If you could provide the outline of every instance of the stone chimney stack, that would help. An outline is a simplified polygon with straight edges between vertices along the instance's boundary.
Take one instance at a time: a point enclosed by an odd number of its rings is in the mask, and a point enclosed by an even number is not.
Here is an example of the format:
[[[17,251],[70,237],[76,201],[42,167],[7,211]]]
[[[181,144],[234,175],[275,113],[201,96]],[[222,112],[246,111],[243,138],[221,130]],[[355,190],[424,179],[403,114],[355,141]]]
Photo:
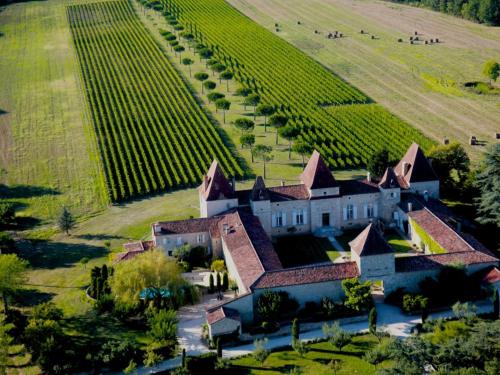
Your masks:
[[[408,202],[408,212],[411,212],[412,210],[412,203],[410,202]]]
[[[371,182],[371,173],[369,172],[367,172],[367,181],[370,182]]]

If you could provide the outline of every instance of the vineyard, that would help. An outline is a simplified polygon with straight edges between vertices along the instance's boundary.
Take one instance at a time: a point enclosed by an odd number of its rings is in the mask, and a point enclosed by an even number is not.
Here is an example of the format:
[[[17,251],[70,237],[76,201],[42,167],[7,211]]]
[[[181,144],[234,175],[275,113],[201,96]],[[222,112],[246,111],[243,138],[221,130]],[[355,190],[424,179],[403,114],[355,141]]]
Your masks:
[[[240,176],[244,174],[237,161],[223,141],[219,132],[196,101],[188,87],[168,60],[164,52],[142,24],[128,2],[124,0],[68,6],[67,13],[79,60],[88,103],[91,113],[110,196],[113,202],[144,194],[197,184],[213,159],[217,158],[227,175]]]
[[[297,49],[242,14],[223,0],[144,0],[145,5],[163,12],[170,24],[185,28],[193,37],[197,49],[206,48],[217,61],[224,66],[240,84],[260,96],[262,103],[272,105],[275,111],[288,117],[290,125],[300,129],[299,139],[313,145],[325,158],[332,168],[350,168],[363,167],[374,151],[386,147],[395,159],[402,155],[411,142],[416,141],[426,150],[434,143],[418,131],[371,100],[355,88]]]

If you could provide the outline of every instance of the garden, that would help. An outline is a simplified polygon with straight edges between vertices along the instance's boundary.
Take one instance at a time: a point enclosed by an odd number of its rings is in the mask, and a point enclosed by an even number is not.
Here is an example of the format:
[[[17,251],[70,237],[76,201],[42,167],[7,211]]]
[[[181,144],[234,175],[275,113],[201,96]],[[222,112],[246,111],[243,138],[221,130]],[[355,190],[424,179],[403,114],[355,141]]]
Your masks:
[[[285,268],[317,263],[332,262],[341,255],[336,250],[335,249],[327,238],[321,238],[310,235],[296,235],[277,238],[275,245],[274,246],[282,264]]]

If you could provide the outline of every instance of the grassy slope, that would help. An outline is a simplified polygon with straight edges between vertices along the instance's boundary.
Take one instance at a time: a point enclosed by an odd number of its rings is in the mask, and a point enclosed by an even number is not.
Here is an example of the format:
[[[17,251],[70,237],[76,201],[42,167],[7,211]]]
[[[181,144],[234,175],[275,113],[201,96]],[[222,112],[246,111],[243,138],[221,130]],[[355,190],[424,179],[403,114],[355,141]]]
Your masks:
[[[232,371],[236,374],[277,374],[288,373],[295,367],[299,367],[303,374],[311,374],[324,375],[334,373],[329,365],[330,361],[335,360],[340,361],[340,367],[336,373],[340,375],[367,374],[375,374],[377,368],[363,360],[362,357],[366,351],[375,346],[377,342],[373,336],[367,335],[353,337],[353,342],[344,348],[342,353],[338,352],[330,343],[326,342],[315,343],[308,345],[309,351],[304,357],[300,357],[294,350],[285,350],[273,352],[263,364],[258,362],[250,356],[237,359],[231,361],[232,366]],[[391,363],[387,361],[379,365],[378,368],[388,367]]]
[[[274,31],[274,23],[279,22],[281,30],[278,35],[301,49],[407,121],[438,141],[445,136],[466,143],[470,135],[474,134],[491,143],[493,132],[498,131],[498,119],[500,115],[500,98],[492,96],[488,97],[468,93],[460,88],[460,84],[474,80],[485,80],[480,75],[484,61],[491,58],[500,59],[500,30],[472,23],[435,12],[377,1],[315,0],[305,2],[298,0],[228,0],[231,4],[267,28]],[[431,46],[397,43],[398,38],[407,39],[417,29],[426,39],[439,37],[444,43]],[[323,33],[336,30],[342,32],[347,37],[335,40],[328,40]],[[377,36],[376,41],[358,32],[362,29]],[[313,29],[319,29],[324,35],[315,35]],[[297,20],[301,20],[303,25],[297,26]],[[477,149],[470,150],[477,154]]]
[[[69,1],[50,0],[41,2],[28,2],[6,6],[0,14],[0,31],[4,34],[0,38],[0,77],[0,111],[0,158],[0,167],[7,172],[0,181],[13,185],[20,185],[9,192],[24,208],[23,215],[46,219],[53,218],[63,204],[71,207],[76,214],[83,214],[102,209],[105,203],[98,165],[90,138],[92,133],[79,80],[79,71],[66,19],[65,6]]]

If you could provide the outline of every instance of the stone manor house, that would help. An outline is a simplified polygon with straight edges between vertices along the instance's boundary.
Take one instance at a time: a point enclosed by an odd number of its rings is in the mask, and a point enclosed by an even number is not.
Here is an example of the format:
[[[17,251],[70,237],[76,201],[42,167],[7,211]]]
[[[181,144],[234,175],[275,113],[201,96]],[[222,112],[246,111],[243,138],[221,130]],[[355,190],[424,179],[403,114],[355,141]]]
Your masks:
[[[313,153],[301,176],[301,184],[267,187],[262,177],[257,177],[252,190],[236,190],[234,182],[227,179],[217,162],[213,162],[199,189],[200,218],[176,221],[154,223],[152,227],[153,242],[126,243],[122,259],[126,259],[153,246],[163,249],[170,255],[175,248],[186,244],[206,247],[213,255],[224,259],[230,276],[238,285],[238,296],[232,300],[207,308],[207,320],[211,337],[242,331],[240,326],[253,323],[254,307],[258,297],[266,290],[286,291],[302,305],[309,301],[319,302],[325,296],[337,301],[343,297],[342,279],[358,277],[362,280],[382,280],[385,295],[401,286],[413,292],[425,277],[436,277],[443,265],[463,264],[469,274],[498,266],[498,258],[471,236],[461,232],[459,223],[439,200],[439,180],[418,144],[413,144],[395,168],[387,168],[381,180],[376,181],[369,176],[364,180],[336,180],[318,152]],[[302,234],[313,234],[321,236],[336,236],[347,228],[366,228],[350,243],[351,257],[349,261],[316,264],[284,269],[273,246],[273,238]],[[380,226],[397,228],[422,250],[422,254],[397,257],[379,230]],[[433,250],[436,246],[442,250],[438,253]]]

